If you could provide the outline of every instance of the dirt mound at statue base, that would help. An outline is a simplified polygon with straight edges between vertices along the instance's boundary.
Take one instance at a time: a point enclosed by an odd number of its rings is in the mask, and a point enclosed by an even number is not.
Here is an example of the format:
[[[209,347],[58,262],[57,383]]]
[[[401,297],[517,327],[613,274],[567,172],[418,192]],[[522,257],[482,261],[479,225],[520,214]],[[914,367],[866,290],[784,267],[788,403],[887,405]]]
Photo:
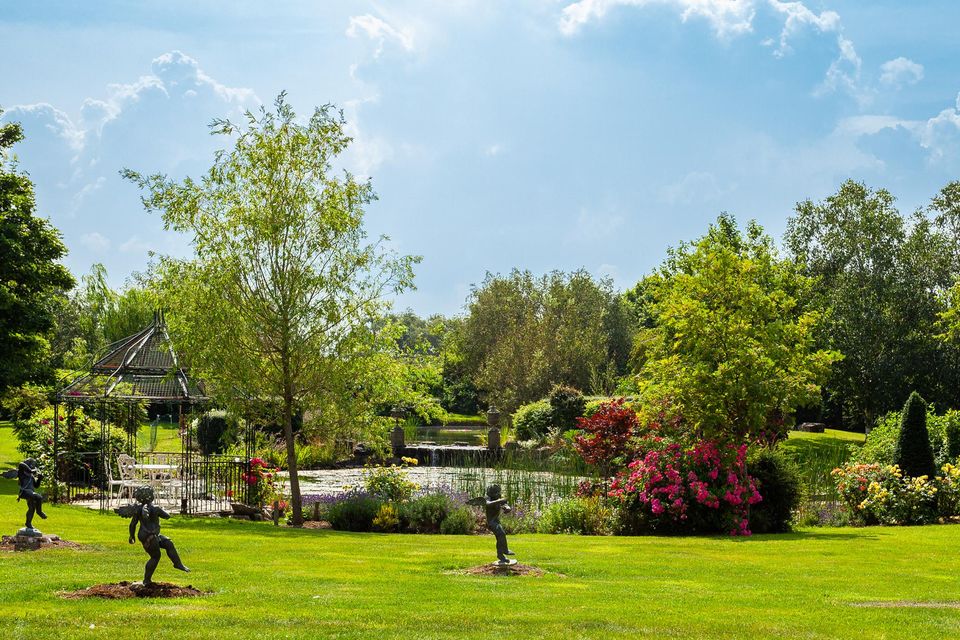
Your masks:
[[[509,576],[541,576],[546,573],[544,570],[528,565],[518,563],[507,565],[502,565],[498,563],[492,563],[469,568],[462,571],[462,573],[470,575]]]
[[[139,582],[133,583],[125,581],[118,582],[120,583],[95,585],[81,590],[62,593],[61,597],[68,599],[95,598],[110,599],[143,598],[179,598],[203,596],[207,594],[189,585],[183,586],[161,582],[157,582],[146,585]]]

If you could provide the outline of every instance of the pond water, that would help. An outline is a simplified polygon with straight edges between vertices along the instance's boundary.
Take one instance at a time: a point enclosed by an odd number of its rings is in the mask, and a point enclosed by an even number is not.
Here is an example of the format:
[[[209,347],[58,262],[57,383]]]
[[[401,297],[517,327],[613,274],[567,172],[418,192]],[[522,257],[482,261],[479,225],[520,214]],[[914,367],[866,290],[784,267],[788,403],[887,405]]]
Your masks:
[[[469,468],[451,467],[414,467],[404,469],[409,479],[422,487],[446,487],[455,491],[472,495],[481,495],[488,484],[501,484],[507,498],[528,505],[542,505],[573,494],[582,478],[543,471],[528,471],[474,467]],[[364,484],[363,468],[325,470],[307,470],[299,473],[302,495],[325,495],[338,494],[362,488]]]
[[[459,444],[470,445],[485,445],[488,427],[456,426],[422,426],[417,428],[416,438],[410,443],[425,442],[432,442],[443,445]]]

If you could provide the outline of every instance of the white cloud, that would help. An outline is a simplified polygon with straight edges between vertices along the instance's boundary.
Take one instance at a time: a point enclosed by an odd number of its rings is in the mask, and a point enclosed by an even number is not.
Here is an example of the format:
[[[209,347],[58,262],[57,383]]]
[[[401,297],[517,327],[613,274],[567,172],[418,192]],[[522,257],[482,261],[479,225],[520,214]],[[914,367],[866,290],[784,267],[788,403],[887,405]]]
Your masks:
[[[107,250],[111,245],[110,240],[98,232],[92,232],[81,235],[80,239],[80,243],[87,248],[95,252],[99,252]]]
[[[389,24],[382,19],[369,14],[358,16],[351,16],[346,32],[347,36],[355,38],[364,35],[368,38],[377,42],[377,47],[374,53],[376,59],[382,54],[387,43],[396,43],[405,51],[410,52],[414,51],[414,39],[413,34],[409,29],[397,28]]]
[[[960,157],[960,94],[958,94],[954,107],[945,109],[935,116],[920,124],[915,131],[922,147],[929,152],[931,162],[947,161],[956,166]]]
[[[803,28],[810,26],[822,33],[840,31],[840,16],[836,12],[825,10],[818,14],[813,12],[800,1],[793,1],[789,2],[777,0],[769,0],[770,6],[779,14],[784,17],[784,23],[779,40],[779,46],[774,53],[780,57],[791,51],[789,44],[790,38],[798,34]]]
[[[672,5],[681,10],[681,17],[684,22],[693,17],[706,19],[713,28],[718,37],[725,38],[750,32],[755,13],[753,0],[579,0],[563,8],[559,22],[559,28],[562,34],[569,36],[575,35],[586,24],[592,21],[602,19],[611,9],[621,6],[643,7],[656,4]]]
[[[886,62],[881,65],[881,76],[880,81],[882,85],[898,88],[907,85],[915,84],[924,78],[924,68],[922,65],[904,57],[899,57]]]

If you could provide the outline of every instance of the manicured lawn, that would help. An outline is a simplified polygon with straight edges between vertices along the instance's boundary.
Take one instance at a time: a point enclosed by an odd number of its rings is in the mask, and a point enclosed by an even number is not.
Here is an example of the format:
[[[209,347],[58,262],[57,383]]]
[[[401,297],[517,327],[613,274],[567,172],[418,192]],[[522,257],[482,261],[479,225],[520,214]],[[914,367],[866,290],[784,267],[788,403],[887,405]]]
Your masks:
[[[960,526],[807,530],[783,536],[684,538],[583,538],[568,536],[515,536],[511,544],[521,560],[552,572],[542,577],[491,578],[460,575],[452,571],[490,561],[493,542],[490,536],[454,537],[339,533],[330,531],[276,529],[268,524],[175,517],[163,529],[176,542],[192,574],[174,572],[165,558],[155,578],[191,584],[214,593],[202,599],[175,601],[66,601],[55,594],[104,582],[139,579],[145,556],[139,546],[128,546],[125,520],[72,507],[51,506],[43,529],[87,545],[87,550],[0,554],[0,628],[8,638],[371,638],[612,638],[944,638],[960,636],[960,610],[937,608],[868,608],[852,606],[867,601],[958,601]],[[14,481],[0,481],[0,528],[11,533],[20,525],[24,505],[14,502]]]
[[[0,470],[4,470],[17,464],[20,460],[22,456],[17,449],[17,441],[13,434],[12,423],[7,421],[0,421]]]
[[[159,452],[178,452],[182,449],[181,439],[179,435],[179,424],[176,422],[162,422],[158,423],[156,447],[152,450]],[[137,434],[138,446],[141,451],[151,451],[151,427],[149,422],[145,422],[141,426]]]

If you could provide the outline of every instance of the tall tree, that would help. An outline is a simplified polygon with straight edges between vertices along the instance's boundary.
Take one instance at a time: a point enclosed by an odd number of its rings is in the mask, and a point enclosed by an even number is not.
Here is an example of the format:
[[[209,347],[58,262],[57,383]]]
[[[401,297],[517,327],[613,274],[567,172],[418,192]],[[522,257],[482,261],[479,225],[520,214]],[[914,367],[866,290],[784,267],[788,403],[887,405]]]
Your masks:
[[[870,426],[879,414],[897,409],[914,387],[936,403],[953,404],[958,373],[956,349],[947,349],[935,339],[935,323],[943,306],[941,295],[952,282],[954,249],[947,229],[948,219],[931,222],[921,212],[906,220],[896,208],[893,196],[884,189],[872,190],[861,183],[846,181],[835,194],[816,204],[809,200],[798,203],[785,235],[785,245],[806,274],[817,279],[814,294],[829,312],[820,336],[820,345],[840,351],[845,359],[836,366],[827,387],[826,401],[831,412],[858,427]]]
[[[342,115],[328,106],[315,109],[307,123],[299,123],[282,93],[271,109],[247,114],[243,126],[223,119],[213,122],[212,133],[233,137],[233,148],[219,153],[203,179],[176,182],[162,175],[145,176],[127,169],[124,175],[145,190],[144,207],[162,212],[165,227],[190,235],[195,254],[191,260],[161,259],[157,273],[167,300],[175,300],[169,311],[171,330],[195,370],[212,384],[218,396],[242,406],[275,407],[285,435],[294,524],[302,523],[302,506],[293,433],[294,414],[317,415],[322,420],[340,420],[376,378],[380,335],[372,330],[372,321],[384,311],[383,295],[412,287],[414,257],[388,255],[380,242],[368,242],[363,225],[364,207],[375,198],[371,183],[333,172],[332,163],[350,144]]]
[[[740,440],[784,427],[795,408],[817,397],[832,363],[840,357],[836,353],[815,348],[814,331],[822,316],[818,310],[803,305],[813,281],[799,273],[790,261],[779,258],[770,238],[753,222],[742,235],[732,217],[723,214],[701,239],[673,250],[660,270],[646,279],[645,287],[654,328],[647,330],[648,352],[640,377],[644,398],[652,407],[668,402],[698,434],[720,439]]]
[[[43,374],[49,366],[50,346],[48,336],[54,324],[54,310],[57,298],[74,286],[74,280],[67,269],[58,261],[68,253],[60,234],[49,221],[35,216],[36,203],[32,184],[27,175],[19,170],[9,153],[12,146],[23,139],[22,127],[17,123],[0,124],[0,390],[19,384]]]
[[[499,408],[511,411],[521,404],[543,397],[554,384],[564,384],[588,391],[605,392],[603,385],[625,371],[631,336],[626,308],[609,280],[596,280],[584,270],[569,273],[554,272],[538,278],[528,271],[515,270],[508,276],[490,275],[471,292],[468,316],[456,330],[459,335],[452,342],[462,356],[462,367],[471,372],[475,382]]]

